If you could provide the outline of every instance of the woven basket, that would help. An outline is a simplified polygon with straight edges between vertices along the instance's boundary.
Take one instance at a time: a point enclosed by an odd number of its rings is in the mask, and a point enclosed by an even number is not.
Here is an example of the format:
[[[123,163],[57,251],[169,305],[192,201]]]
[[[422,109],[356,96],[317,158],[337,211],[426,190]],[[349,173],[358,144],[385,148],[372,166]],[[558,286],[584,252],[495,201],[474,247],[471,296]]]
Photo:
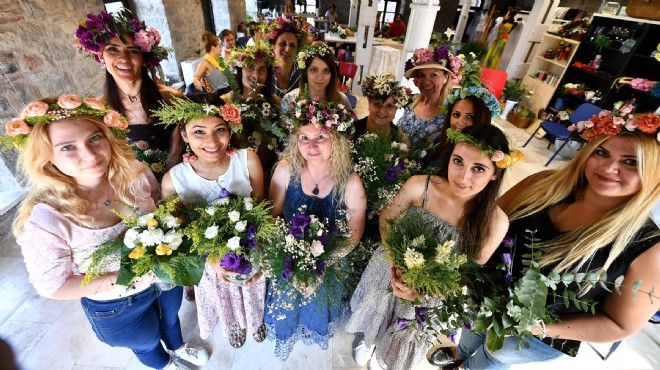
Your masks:
[[[653,20],[660,20],[660,0],[629,0],[626,9],[626,14],[632,17]]]

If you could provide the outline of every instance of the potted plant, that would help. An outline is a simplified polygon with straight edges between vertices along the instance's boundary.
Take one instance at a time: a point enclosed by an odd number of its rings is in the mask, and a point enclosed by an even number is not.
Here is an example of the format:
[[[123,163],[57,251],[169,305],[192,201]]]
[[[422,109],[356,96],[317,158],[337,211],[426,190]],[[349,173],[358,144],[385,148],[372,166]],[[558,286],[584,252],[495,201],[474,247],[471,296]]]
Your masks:
[[[521,79],[515,79],[513,80],[508,80],[505,85],[502,96],[502,100],[506,102],[500,118],[505,119],[507,118],[507,116],[517,103],[531,94],[528,88],[523,84]]]
[[[509,113],[507,117],[507,121],[508,121],[514,125],[519,128],[525,129],[531,124],[532,120],[536,118],[533,112],[526,107],[521,105],[517,108],[513,110]]]

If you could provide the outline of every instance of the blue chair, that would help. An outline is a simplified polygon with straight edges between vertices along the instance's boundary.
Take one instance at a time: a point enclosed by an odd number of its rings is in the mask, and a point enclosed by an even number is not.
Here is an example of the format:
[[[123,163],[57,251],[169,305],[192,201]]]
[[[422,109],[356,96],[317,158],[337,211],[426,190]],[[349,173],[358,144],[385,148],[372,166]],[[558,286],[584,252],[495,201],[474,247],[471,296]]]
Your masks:
[[[357,102],[357,98],[353,95],[349,93],[345,93],[345,94],[348,99],[351,106],[351,109],[355,109]]]
[[[571,133],[564,124],[550,121],[543,121],[540,125],[534,132],[523,146],[526,147],[541,127],[549,137],[549,143],[547,149],[549,149],[555,139],[563,140],[563,144],[558,148],[554,148],[556,149],[554,153],[545,165],[547,167],[551,162],[569,141],[570,135]],[[583,103],[569,116],[569,120],[571,123],[575,123],[586,120],[599,113],[603,109],[590,103]]]

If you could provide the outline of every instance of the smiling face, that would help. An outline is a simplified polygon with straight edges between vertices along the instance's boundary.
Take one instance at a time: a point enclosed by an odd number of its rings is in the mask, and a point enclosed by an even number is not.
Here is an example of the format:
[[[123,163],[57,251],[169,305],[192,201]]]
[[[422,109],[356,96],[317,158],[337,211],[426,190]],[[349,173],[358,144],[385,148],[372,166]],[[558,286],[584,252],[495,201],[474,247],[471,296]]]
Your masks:
[[[309,163],[314,163],[330,161],[332,150],[332,142],[330,134],[311,124],[299,127],[297,141],[298,139],[298,149],[305,160]]]
[[[144,56],[139,47],[135,45],[131,37],[124,35],[125,44],[118,36],[113,37],[105,47],[103,51],[103,58],[105,62],[106,69],[115,80],[134,81],[141,78],[141,69],[144,64]]]
[[[223,46],[227,49],[231,49],[235,47],[235,39],[233,34],[229,34],[225,36],[222,38]]]
[[[184,141],[189,144],[192,151],[197,155],[199,160],[211,162],[216,162],[224,158],[226,148],[230,141],[230,132],[227,123],[217,116],[212,116],[206,118],[194,120],[190,122],[186,125],[185,130],[182,134]]]
[[[307,78],[310,90],[317,92],[325,92],[328,85],[330,81],[332,74],[329,66],[321,58],[315,57],[310,64],[307,69]]]
[[[451,111],[450,122],[450,127],[453,129],[461,130],[466,127],[473,125],[475,118],[474,107],[471,101],[463,99],[464,100],[458,100],[454,103]]]
[[[265,61],[258,60],[252,64],[241,69],[242,77],[241,75],[243,89],[247,89],[248,92],[254,89],[258,93],[261,88],[266,82],[268,75],[268,69],[267,65]]]
[[[586,162],[584,173],[590,190],[601,196],[615,198],[626,198],[632,196],[642,189],[642,181],[638,169],[638,163],[635,143],[632,139],[624,136],[615,136],[603,142],[599,147],[597,147]]]
[[[457,143],[451,155],[448,171],[448,180],[451,191],[458,197],[469,198],[474,197],[486,187],[491,180],[495,180],[497,177],[494,163],[476,147],[463,143]]]
[[[448,74],[444,70],[437,68],[423,68],[416,71],[414,82],[416,86],[420,89],[420,93],[428,97],[440,94],[448,78]]]
[[[73,178],[78,184],[82,185],[93,183],[105,174],[109,165],[112,151],[108,140],[104,135],[100,128],[88,119],[75,117],[50,123],[47,130],[49,139],[52,145],[52,153],[50,162],[64,174]]]
[[[374,123],[379,126],[384,126],[389,124],[393,119],[396,113],[397,109],[394,98],[389,96],[388,99],[383,102],[373,99],[369,100],[369,113],[368,118]]]
[[[275,42],[274,51],[276,57],[280,59],[284,63],[293,63],[293,58],[296,53],[298,45],[297,39],[293,33],[289,32],[286,32],[279,35]]]

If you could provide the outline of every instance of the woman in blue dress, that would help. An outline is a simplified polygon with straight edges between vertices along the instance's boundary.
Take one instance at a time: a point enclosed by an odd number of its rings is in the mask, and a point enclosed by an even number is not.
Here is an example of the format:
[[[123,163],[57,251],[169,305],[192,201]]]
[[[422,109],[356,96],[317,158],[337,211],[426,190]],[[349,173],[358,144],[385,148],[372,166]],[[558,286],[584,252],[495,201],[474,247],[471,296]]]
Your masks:
[[[335,252],[330,261],[340,263],[359,241],[363,233],[366,209],[365,190],[358,175],[353,171],[350,157],[349,142],[346,136],[352,129],[352,115],[345,111],[336,119],[327,120],[328,110],[336,108],[334,103],[321,103],[303,99],[297,103],[301,119],[293,119],[288,146],[274,172],[270,187],[269,196],[273,203],[272,215],[289,219],[303,206],[307,206],[307,215],[314,214],[320,219],[328,218],[330,226],[334,226],[338,210],[346,210],[350,237],[347,247]],[[343,294],[326,294],[330,290],[341,289],[341,282],[327,276],[321,276],[318,286],[303,286],[299,284],[294,287],[302,294],[276,294],[284,284],[277,278],[271,282],[267,294],[265,320],[269,339],[275,341],[275,355],[283,361],[287,359],[299,337],[306,345],[317,344],[323,349],[327,349],[329,338],[333,335],[339,320],[346,307]],[[272,309],[274,303],[283,300],[290,304],[290,309]],[[337,296],[341,299],[329,299],[330,295]],[[307,304],[301,305],[303,298]]]

